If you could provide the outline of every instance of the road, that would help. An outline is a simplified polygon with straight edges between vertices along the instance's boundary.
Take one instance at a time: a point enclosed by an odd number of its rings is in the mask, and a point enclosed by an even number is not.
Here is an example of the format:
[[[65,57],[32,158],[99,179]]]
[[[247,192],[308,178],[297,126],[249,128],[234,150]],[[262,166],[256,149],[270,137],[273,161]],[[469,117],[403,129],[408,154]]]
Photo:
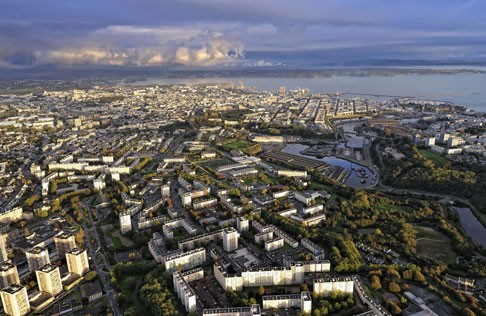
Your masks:
[[[109,274],[105,271],[109,271],[111,267],[107,259],[104,250],[101,245],[97,228],[93,219],[90,204],[95,198],[91,197],[81,201],[88,214],[89,220],[91,224],[91,228],[90,229],[86,223],[86,218],[83,218],[83,225],[85,233],[85,239],[87,243],[90,255],[94,264],[96,270],[99,276],[104,290],[114,316],[121,316],[116,299],[115,293],[111,286],[107,276]],[[91,241],[92,237],[94,237],[96,241],[96,245],[93,245]],[[101,265],[98,261],[98,255],[101,259]]]

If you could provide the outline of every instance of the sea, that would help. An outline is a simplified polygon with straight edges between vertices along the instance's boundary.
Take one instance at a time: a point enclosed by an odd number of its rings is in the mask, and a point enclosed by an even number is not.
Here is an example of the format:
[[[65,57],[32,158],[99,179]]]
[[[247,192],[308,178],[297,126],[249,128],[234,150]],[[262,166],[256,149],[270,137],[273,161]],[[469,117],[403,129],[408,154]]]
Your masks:
[[[349,94],[350,97],[361,95],[372,99],[376,97],[382,99],[384,95],[390,98],[397,97],[413,97],[423,100],[431,100],[452,102],[456,105],[467,107],[478,112],[486,112],[486,73],[455,73],[451,74],[417,74],[393,76],[375,76],[357,77],[343,76],[310,78],[260,77],[222,77],[200,78],[179,78],[175,79],[169,78],[153,78],[131,84],[147,85],[162,84],[219,83],[234,83],[237,87],[241,84],[247,87],[252,87],[257,91],[274,91],[283,85],[287,89],[308,88],[314,93],[328,93],[332,94],[339,93]]]

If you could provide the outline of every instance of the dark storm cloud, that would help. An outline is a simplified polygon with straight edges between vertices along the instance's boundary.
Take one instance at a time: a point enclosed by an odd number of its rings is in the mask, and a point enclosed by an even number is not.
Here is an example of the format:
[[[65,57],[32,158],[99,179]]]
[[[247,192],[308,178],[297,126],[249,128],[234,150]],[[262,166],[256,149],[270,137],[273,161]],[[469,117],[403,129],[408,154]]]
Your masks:
[[[437,59],[458,58],[477,58],[486,55],[486,5],[484,1],[422,0],[400,1],[368,0],[333,0],[329,1],[291,0],[251,0],[241,1],[219,0],[189,0],[173,1],[151,0],[85,0],[81,1],[63,0],[0,0],[0,67],[21,67],[51,64],[61,65],[74,64],[130,65],[149,66],[177,63],[189,66],[236,65],[270,65],[281,56],[278,62],[286,63],[285,56],[293,56],[291,60],[306,59],[311,53],[316,63],[371,58]]]

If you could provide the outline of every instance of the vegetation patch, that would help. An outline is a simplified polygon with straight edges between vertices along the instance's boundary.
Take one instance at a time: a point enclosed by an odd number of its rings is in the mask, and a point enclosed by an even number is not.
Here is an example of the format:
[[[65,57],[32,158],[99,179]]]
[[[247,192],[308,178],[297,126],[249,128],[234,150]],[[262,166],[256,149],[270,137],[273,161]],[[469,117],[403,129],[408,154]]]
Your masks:
[[[237,150],[241,150],[251,145],[251,143],[247,141],[243,140],[236,140],[236,141],[224,144],[224,147],[230,149]]]
[[[212,169],[216,169],[216,168],[234,163],[233,161],[227,158],[222,158],[220,159],[212,160],[204,162],[199,163],[200,166],[203,166],[208,167]]]
[[[422,149],[423,150],[419,150],[420,154],[425,158],[433,162],[435,166],[440,167],[442,167],[448,163],[448,161],[445,157],[438,153],[434,152],[430,150]]]
[[[429,227],[419,226],[414,225],[414,229],[419,233],[416,239],[416,250],[418,255],[421,255],[431,259],[433,259],[447,263],[456,263],[457,254],[453,251],[451,239],[442,233],[437,231],[434,229]]]

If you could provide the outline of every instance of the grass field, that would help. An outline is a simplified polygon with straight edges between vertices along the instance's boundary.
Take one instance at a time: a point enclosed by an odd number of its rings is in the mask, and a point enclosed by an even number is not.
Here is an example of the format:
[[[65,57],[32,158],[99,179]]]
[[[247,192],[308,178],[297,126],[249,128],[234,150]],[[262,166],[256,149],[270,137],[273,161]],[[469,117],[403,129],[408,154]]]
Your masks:
[[[113,244],[115,247],[115,248],[119,249],[123,248],[123,245],[121,239],[117,237],[110,235],[109,236],[111,240],[112,240]]]
[[[457,256],[452,247],[452,243],[450,239],[445,235],[439,232],[434,229],[429,227],[419,226],[413,225],[414,229],[418,232],[417,239],[416,238],[417,243],[416,248],[417,254],[422,255],[429,258],[441,261],[447,263],[455,263]]]
[[[422,156],[429,160],[431,160],[437,167],[441,167],[445,165],[448,161],[445,157],[438,153],[428,150],[422,149],[424,150],[419,150]]]
[[[221,166],[232,164],[234,163],[233,161],[227,158],[222,158],[220,159],[212,160],[204,162],[199,163],[200,166],[203,166],[208,167],[214,170],[215,169]]]
[[[131,247],[135,244],[131,240],[127,238],[122,235],[121,234],[119,230],[117,230],[112,233],[112,239],[115,245],[116,247],[116,244],[114,240],[113,239],[119,239],[120,244],[123,246],[127,247]]]
[[[244,149],[247,147],[251,145],[251,143],[247,141],[243,140],[238,140],[224,144],[224,147],[230,149],[239,150]]]

